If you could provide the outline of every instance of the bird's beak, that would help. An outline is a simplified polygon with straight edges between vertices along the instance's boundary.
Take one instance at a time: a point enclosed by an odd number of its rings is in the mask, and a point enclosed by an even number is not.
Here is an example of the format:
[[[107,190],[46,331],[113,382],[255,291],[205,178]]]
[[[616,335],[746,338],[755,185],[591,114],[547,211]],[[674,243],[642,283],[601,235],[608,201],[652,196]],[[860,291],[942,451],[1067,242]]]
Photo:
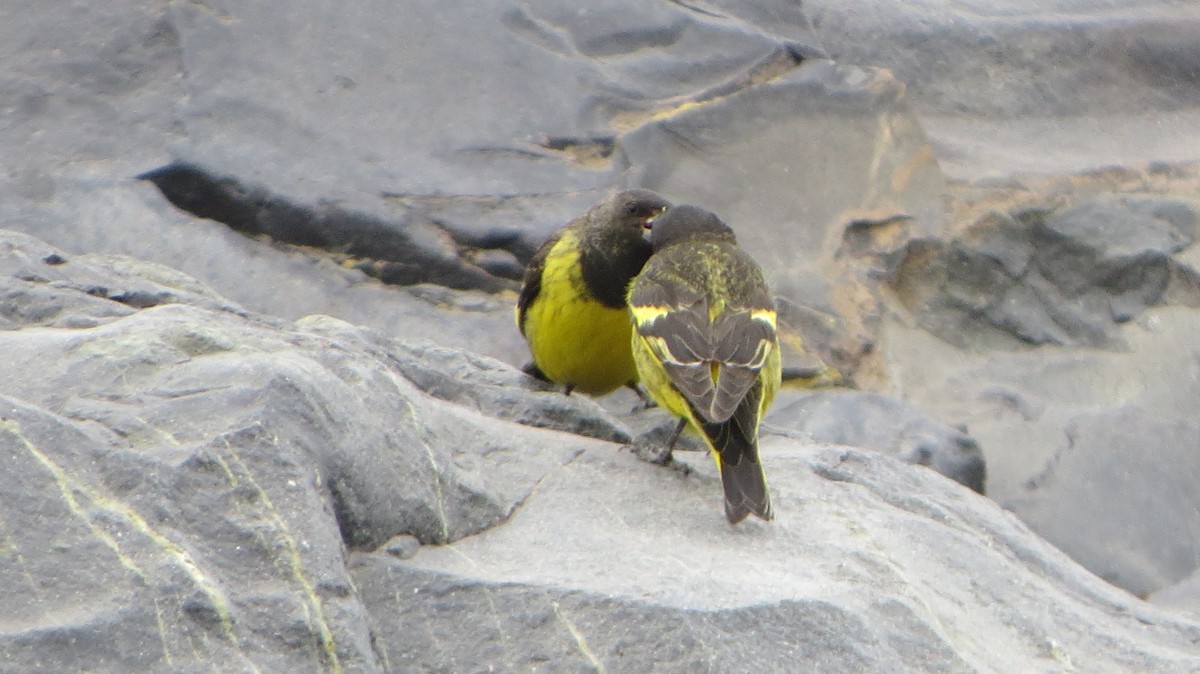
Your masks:
[[[643,223],[643,227],[648,230],[652,229],[654,221],[663,215],[666,211],[668,207],[662,207],[656,212],[654,216],[648,219]]]

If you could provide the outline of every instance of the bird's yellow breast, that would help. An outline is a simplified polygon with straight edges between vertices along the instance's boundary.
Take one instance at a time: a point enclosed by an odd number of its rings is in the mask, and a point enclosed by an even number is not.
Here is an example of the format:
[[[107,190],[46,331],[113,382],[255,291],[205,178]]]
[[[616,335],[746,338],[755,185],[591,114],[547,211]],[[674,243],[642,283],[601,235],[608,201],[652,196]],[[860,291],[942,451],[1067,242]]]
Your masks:
[[[548,379],[556,383],[573,386],[576,390],[593,395],[603,395],[638,379],[631,351],[631,320],[627,308],[609,308],[590,296],[583,281],[577,237],[572,233],[566,233],[547,255],[542,273],[540,291],[526,312],[524,330],[534,361]]]

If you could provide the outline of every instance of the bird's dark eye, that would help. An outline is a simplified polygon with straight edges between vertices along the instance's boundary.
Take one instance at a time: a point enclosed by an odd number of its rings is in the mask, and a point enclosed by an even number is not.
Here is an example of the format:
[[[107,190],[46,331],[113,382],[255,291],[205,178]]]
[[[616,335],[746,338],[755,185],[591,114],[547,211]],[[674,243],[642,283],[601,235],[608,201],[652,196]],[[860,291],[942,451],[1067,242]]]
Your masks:
[[[661,207],[644,203],[633,203],[626,206],[627,213],[634,218],[647,220],[653,218],[661,212]]]

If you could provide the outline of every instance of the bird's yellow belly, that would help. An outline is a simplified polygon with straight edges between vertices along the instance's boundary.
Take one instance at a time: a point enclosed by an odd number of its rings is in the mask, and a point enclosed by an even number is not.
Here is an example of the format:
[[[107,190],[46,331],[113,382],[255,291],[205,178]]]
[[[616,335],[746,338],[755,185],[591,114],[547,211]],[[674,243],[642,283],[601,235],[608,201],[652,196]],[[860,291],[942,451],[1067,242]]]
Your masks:
[[[539,302],[533,307],[527,322],[527,336],[535,363],[551,381],[572,386],[579,391],[593,395],[603,395],[638,378],[630,349],[632,325],[627,310],[608,308],[596,302],[573,296],[570,300],[555,303]]]
[[[534,361],[549,380],[591,395],[603,395],[638,379],[631,349],[632,324],[627,308],[609,308],[586,295],[577,270],[578,252],[570,252],[559,255],[551,253],[542,277],[539,297],[529,308],[525,319],[524,330]],[[569,251],[571,242],[565,239],[559,244]]]

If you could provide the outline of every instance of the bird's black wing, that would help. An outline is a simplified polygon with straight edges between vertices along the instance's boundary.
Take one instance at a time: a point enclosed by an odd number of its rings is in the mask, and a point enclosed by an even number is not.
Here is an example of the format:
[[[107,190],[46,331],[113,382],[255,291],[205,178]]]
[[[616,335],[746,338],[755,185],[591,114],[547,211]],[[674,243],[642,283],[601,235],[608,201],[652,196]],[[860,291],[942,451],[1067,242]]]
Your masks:
[[[706,417],[714,422],[730,418],[757,379],[776,343],[774,309],[767,307],[729,309],[716,317],[713,326],[714,339],[713,360],[717,365],[716,390],[708,409],[704,411]]]
[[[711,319],[709,299],[685,280],[691,276],[709,271],[693,263],[671,273],[652,267],[638,279],[630,299],[637,331],[648,343],[675,386],[705,421],[722,423],[731,417],[756,380],[770,353],[776,347],[774,307],[759,274],[752,273],[734,261],[725,271],[738,275],[730,288],[723,310]]]
[[[562,229],[554,233],[539,247],[530,260],[526,268],[522,287],[520,291],[517,303],[517,321],[520,332],[524,335],[525,331],[525,317],[528,310],[541,292],[541,286],[542,276],[549,252],[558,242],[566,230]]]
[[[716,392],[710,366],[713,348],[707,317],[707,301],[701,300],[689,306],[679,307],[660,318],[641,333],[659,338],[650,342],[673,384],[693,406],[706,410]]]

